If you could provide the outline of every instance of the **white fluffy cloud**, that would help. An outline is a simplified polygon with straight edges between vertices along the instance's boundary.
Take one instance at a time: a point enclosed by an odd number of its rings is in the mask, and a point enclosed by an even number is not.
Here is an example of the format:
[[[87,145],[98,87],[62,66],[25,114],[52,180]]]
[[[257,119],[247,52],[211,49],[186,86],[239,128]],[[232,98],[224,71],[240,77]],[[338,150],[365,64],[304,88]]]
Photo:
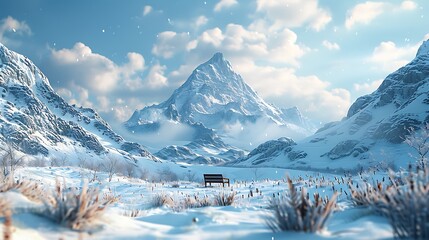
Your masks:
[[[168,85],[168,80],[164,75],[165,69],[166,71],[166,66],[157,64],[154,64],[150,69],[147,77],[147,81],[150,88],[157,88]]]
[[[221,0],[215,5],[214,10],[216,12],[218,12],[222,10],[223,9],[229,8],[237,4],[238,4],[237,0]]]
[[[143,16],[146,16],[151,13],[153,9],[152,6],[148,5],[146,5],[143,10]]]
[[[290,68],[283,68],[264,66],[257,66],[254,62],[242,62],[232,63],[234,67],[243,77],[264,99],[279,106],[288,107],[296,106],[308,116],[312,116],[315,119],[326,122],[338,120],[345,116],[350,105],[350,95],[349,90],[337,88],[332,89],[329,82],[324,81],[315,76],[297,76],[294,70]]]
[[[387,11],[408,11],[416,9],[418,5],[413,1],[407,0],[402,2],[399,6],[394,5],[389,2],[381,2],[369,1],[355,5],[352,9],[347,12],[347,16],[346,18],[345,25],[347,29],[351,29],[354,25],[359,24],[368,24],[372,22],[376,18],[382,14]]]
[[[159,64],[155,64],[146,66],[144,57],[140,54],[131,52],[127,54],[127,60],[123,65],[118,65],[108,58],[100,54],[92,52],[91,48],[82,43],[78,42],[70,49],[62,49],[58,50],[52,49],[50,57],[45,64],[46,72],[53,86],[59,94],[69,102],[81,106],[95,108],[98,112],[102,113],[105,118],[112,121],[113,123],[127,120],[135,109],[140,109],[146,105],[155,101],[159,98],[160,92],[169,84],[164,74],[166,67]]]
[[[29,35],[31,35],[31,30],[29,26],[23,21],[19,21],[10,16],[7,17],[7,18],[0,20],[0,41],[4,44],[11,44],[15,43],[5,36],[7,34]]]
[[[178,33],[171,31],[166,31],[158,34],[158,38],[152,49],[152,53],[157,56],[163,57],[163,58],[167,59],[172,57],[178,52],[185,50],[189,41],[189,37],[188,33],[182,32],[184,33]]]
[[[206,24],[207,24],[208,20],[206,16],[202,15],[198,17],[195,22],[195,27],[198,28]]]
[[[51,50],[51,60],[56,64],[58,68],[63,70],[66,74],[63,75],[70,79],[65,80],[67,81],[99,93],[104,93],[112,91],[117,85],[120,80],[127,82],[135,81],[134,77],[140,72],[144,70],[145,62],[143,56],[137,53],[128,53],[128,62],[121,66],[119,66],[106,57],[96,53],[93,53],[89,47],[82,43],[79,42],[74,45],[72,49]]]
[[[257,0],[257,12],[265,14],[266,18],[273,24],[270,24],[271,28],[280,29],[286,27],[291,28],[296,27],[300,27],[306,25],[317,31],[319,31],[325,27],[332,19],[331,14],[325,9],[319,7],[317,0],[308,0],[304,1],[290,0],[279,1],[265,0]]]
[[[329,50],[339,50],[340,48],[340,47],[337,43],[328,41],[329,40],[324,40],[322,43],[323,46]]]
[[[390,41],[385,42],[381,42],[374,50],[368,61],[376,65],[376,69],[377,68],[381,67],[382,70],[386,72],[392,72],[405,65],[413,59],[418,49],[421,44],[421,41],[415,45],[410,45],[402,47],[397,47],[395,43]]]
[[[194,52],[198,51],[200,55],[207,55],[207,54],[219,51],[229,53],[234,58],[243,57],[262,60],[266,62],[286,64],[297,66],[298,64],[298,59],[309,49],[297,43],[297,35],[292,31],[287,29],[274,33],[273,32],[271,38],[260,32],[247,29],[240,25],[234,24],[228,24],[226,27],[225,32],[218,28],[210,29],[205,31],[196,39],[191,41],[188,45],[188,51],[194,50]]]
[[[370,82],[368,82],[360,84],[356,83],[357,84],[353,84],[354,90],[360,95],[365,95],[373,92],[380,86],[383,81],[382,79],[381,79]]]
[[[413,1],[407,0],[405,1],[403,1],[400,6],[401,9],[406,10],[413,10],[417,8],[417,4]]]

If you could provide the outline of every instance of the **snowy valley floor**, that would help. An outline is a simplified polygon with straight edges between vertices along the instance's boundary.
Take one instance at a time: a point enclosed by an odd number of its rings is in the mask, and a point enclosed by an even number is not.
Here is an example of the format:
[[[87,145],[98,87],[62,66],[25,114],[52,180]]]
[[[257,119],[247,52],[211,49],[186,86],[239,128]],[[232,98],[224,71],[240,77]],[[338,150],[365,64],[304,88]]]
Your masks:
[[[98,173],[98,180],[88,184],[92,187],[100,188],[100,195],[108,194],[118,196],[119,200],[111,206],[96,227],[89,232],[80,233],[61,226],[38,214],[43,208],[43,204],[31,201],[15,190],[2,193],[12,204],[13,213],[12,220],[12,239],[206,239],[371,239],[392,239],[393,233],[387,219],[372,214],[367,208],[353,206],[345,192],[350,190],[340,180],[344,175],[338,175],[294,170],[261,168],[257,170],[244,168],[225,168],[226,176],[232,179],[231,187],[222,187],[216,184],[212,187],[205,188],[202,183],[184,181],[161,183],[154,183],[137,179],[132,179],[116,175],[109,183],[107,173]],[[273,233],[266,223],[266,217],[272,212],[268,209],[269,199],[287,190],[286,174],[292,178],[297,188],[306,187],[311,197],[315,191],[324,196],[331,196],[334,190],[343,192],[338,198],[337,209],[330,219],[325,230],[316,234],[307,233],[287,232]],[[54,190],[56,179],[66,183],[67,187],[82,187],[82,180],[88,176],[89,171],[75,167],[41,168],[26,168],[18,169],[15,177],[39,182],[46,188]],[[195,208],[186,208],[184,202],[186,198],[205,198],[212,199],[222,192],[227,193],[236,192],[235,200],[232,206],[214,206]],[[153,207],[153,198],[161,195],[166,195],[173,200],[171,206]],[[223,168],[204,167],[205,173],[220,172]],[[369,173],[362,178],[374,179],[382,179],[382,174],[373,175]],[[260,176],[257,181],[241,181],[240,177],[247,179]],[[202,179],[202,175],[197,178]]]

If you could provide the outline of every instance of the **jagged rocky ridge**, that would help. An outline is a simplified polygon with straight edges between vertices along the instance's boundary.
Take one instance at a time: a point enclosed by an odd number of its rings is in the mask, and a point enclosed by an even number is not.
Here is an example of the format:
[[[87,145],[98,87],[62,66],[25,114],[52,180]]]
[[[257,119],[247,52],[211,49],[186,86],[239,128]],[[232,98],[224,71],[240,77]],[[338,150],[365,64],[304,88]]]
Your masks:
[[[26,154],[35,155],[47,155],[53,150],[57,151],[66,148],[82,148],[100,155],[114,150],[123,155],[136,155],[155,160],[157,159],[139,144],[126,141],[112,130],[108,124],[92,109],[72,106],[67,103],[52,89],[46,76],[27,58],[8,49],[0,43],[0,140],[11,144]],[[105,146],[102,142],[110,142],[110,147]]]
[[[275,140],[263,144],[246,156],[233,163],[237,165],[246,165],[300,167],[318,162],[322,166],[333,160],[346,159],[377,161],[371,158],[387,148],[392,149],[392,153],[386,153],[390,158],[401,157],[405,159],[409,153],[400,153],[396,145],[402,143],[412,130],[416,131],[429,122],[429,41],[424,41],[414,59],[408,64],[387,76],[380,86],[375,92],[358,98],[351,106],[345,118],[341,121],[330,123],[318,130],[316,134],[305,139],[292,146],[287,145],[278,147],[280,142]],[[257,154],[251,154],[258,149]]]
[[[297,132],[303,136],[307,136],[316,130],[315,126],[307,119],[303,117],[297,108],[281,109],[267,103],[257,95],[255,91],[245,83],[241,76],[233,71],[230,63],[225,59],[221,53],[216,53],[211,59],[197,67],[182,86],[175,90],[169,99],[157,105],[148,106],[141,110],[135,111],[131,118],[125,123],[126,128],[135,133],[151,131],[158,131],[163,121],[177,121],[191,126],[196,134],[192,142],[185,146],[170,146],[155,154],[162,158],[174,160],[179,159],[189,161],[198,157],[197,161],[201,163],[201,155],[194,152],[209,147],[219,153],[234,152],[233,156],[241,155],[237,149],[224,143],[219,135],[228,135],[225,129],[225,125],[238,123],[242,124],[253,123],[262,119],[267,122],[281,126],[291,131]],[[212,156],[205,160],[207,163],[222,162],[219,156]],[[230,156],[228,153],[228,161]],[[207,152],[202,154],[207,155]]]

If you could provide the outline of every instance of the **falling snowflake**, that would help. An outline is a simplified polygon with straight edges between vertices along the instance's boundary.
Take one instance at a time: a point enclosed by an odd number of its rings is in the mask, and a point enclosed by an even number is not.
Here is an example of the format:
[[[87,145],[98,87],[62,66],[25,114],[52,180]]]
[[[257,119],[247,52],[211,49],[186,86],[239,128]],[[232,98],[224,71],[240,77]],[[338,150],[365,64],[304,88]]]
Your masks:
[[[14,28],[11,29],[13,30],[11,31],[16,32],[16,29]]]
[[[102,29],[103,34],[105,31],[105,29]]]

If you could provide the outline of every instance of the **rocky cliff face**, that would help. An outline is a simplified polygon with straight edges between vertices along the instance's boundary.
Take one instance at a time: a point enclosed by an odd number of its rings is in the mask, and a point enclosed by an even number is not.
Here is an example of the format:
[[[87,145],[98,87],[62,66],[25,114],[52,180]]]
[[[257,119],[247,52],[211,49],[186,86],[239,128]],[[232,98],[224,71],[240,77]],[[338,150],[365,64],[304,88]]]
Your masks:
[[[57,151],[66,148],[82,148],[100,155],[112,150],[117,151],[124,155],[134,154],[156,160],[156,158],[138,144],[127,142],[112,130],[108,124],[92,109],[72,106],[67,103],[51,88],[47,77],[27,58],[8,49],[0,43],[0,140],[11,144],[25,153],[33,155],[41,154],[46,156],[53,150]]]

